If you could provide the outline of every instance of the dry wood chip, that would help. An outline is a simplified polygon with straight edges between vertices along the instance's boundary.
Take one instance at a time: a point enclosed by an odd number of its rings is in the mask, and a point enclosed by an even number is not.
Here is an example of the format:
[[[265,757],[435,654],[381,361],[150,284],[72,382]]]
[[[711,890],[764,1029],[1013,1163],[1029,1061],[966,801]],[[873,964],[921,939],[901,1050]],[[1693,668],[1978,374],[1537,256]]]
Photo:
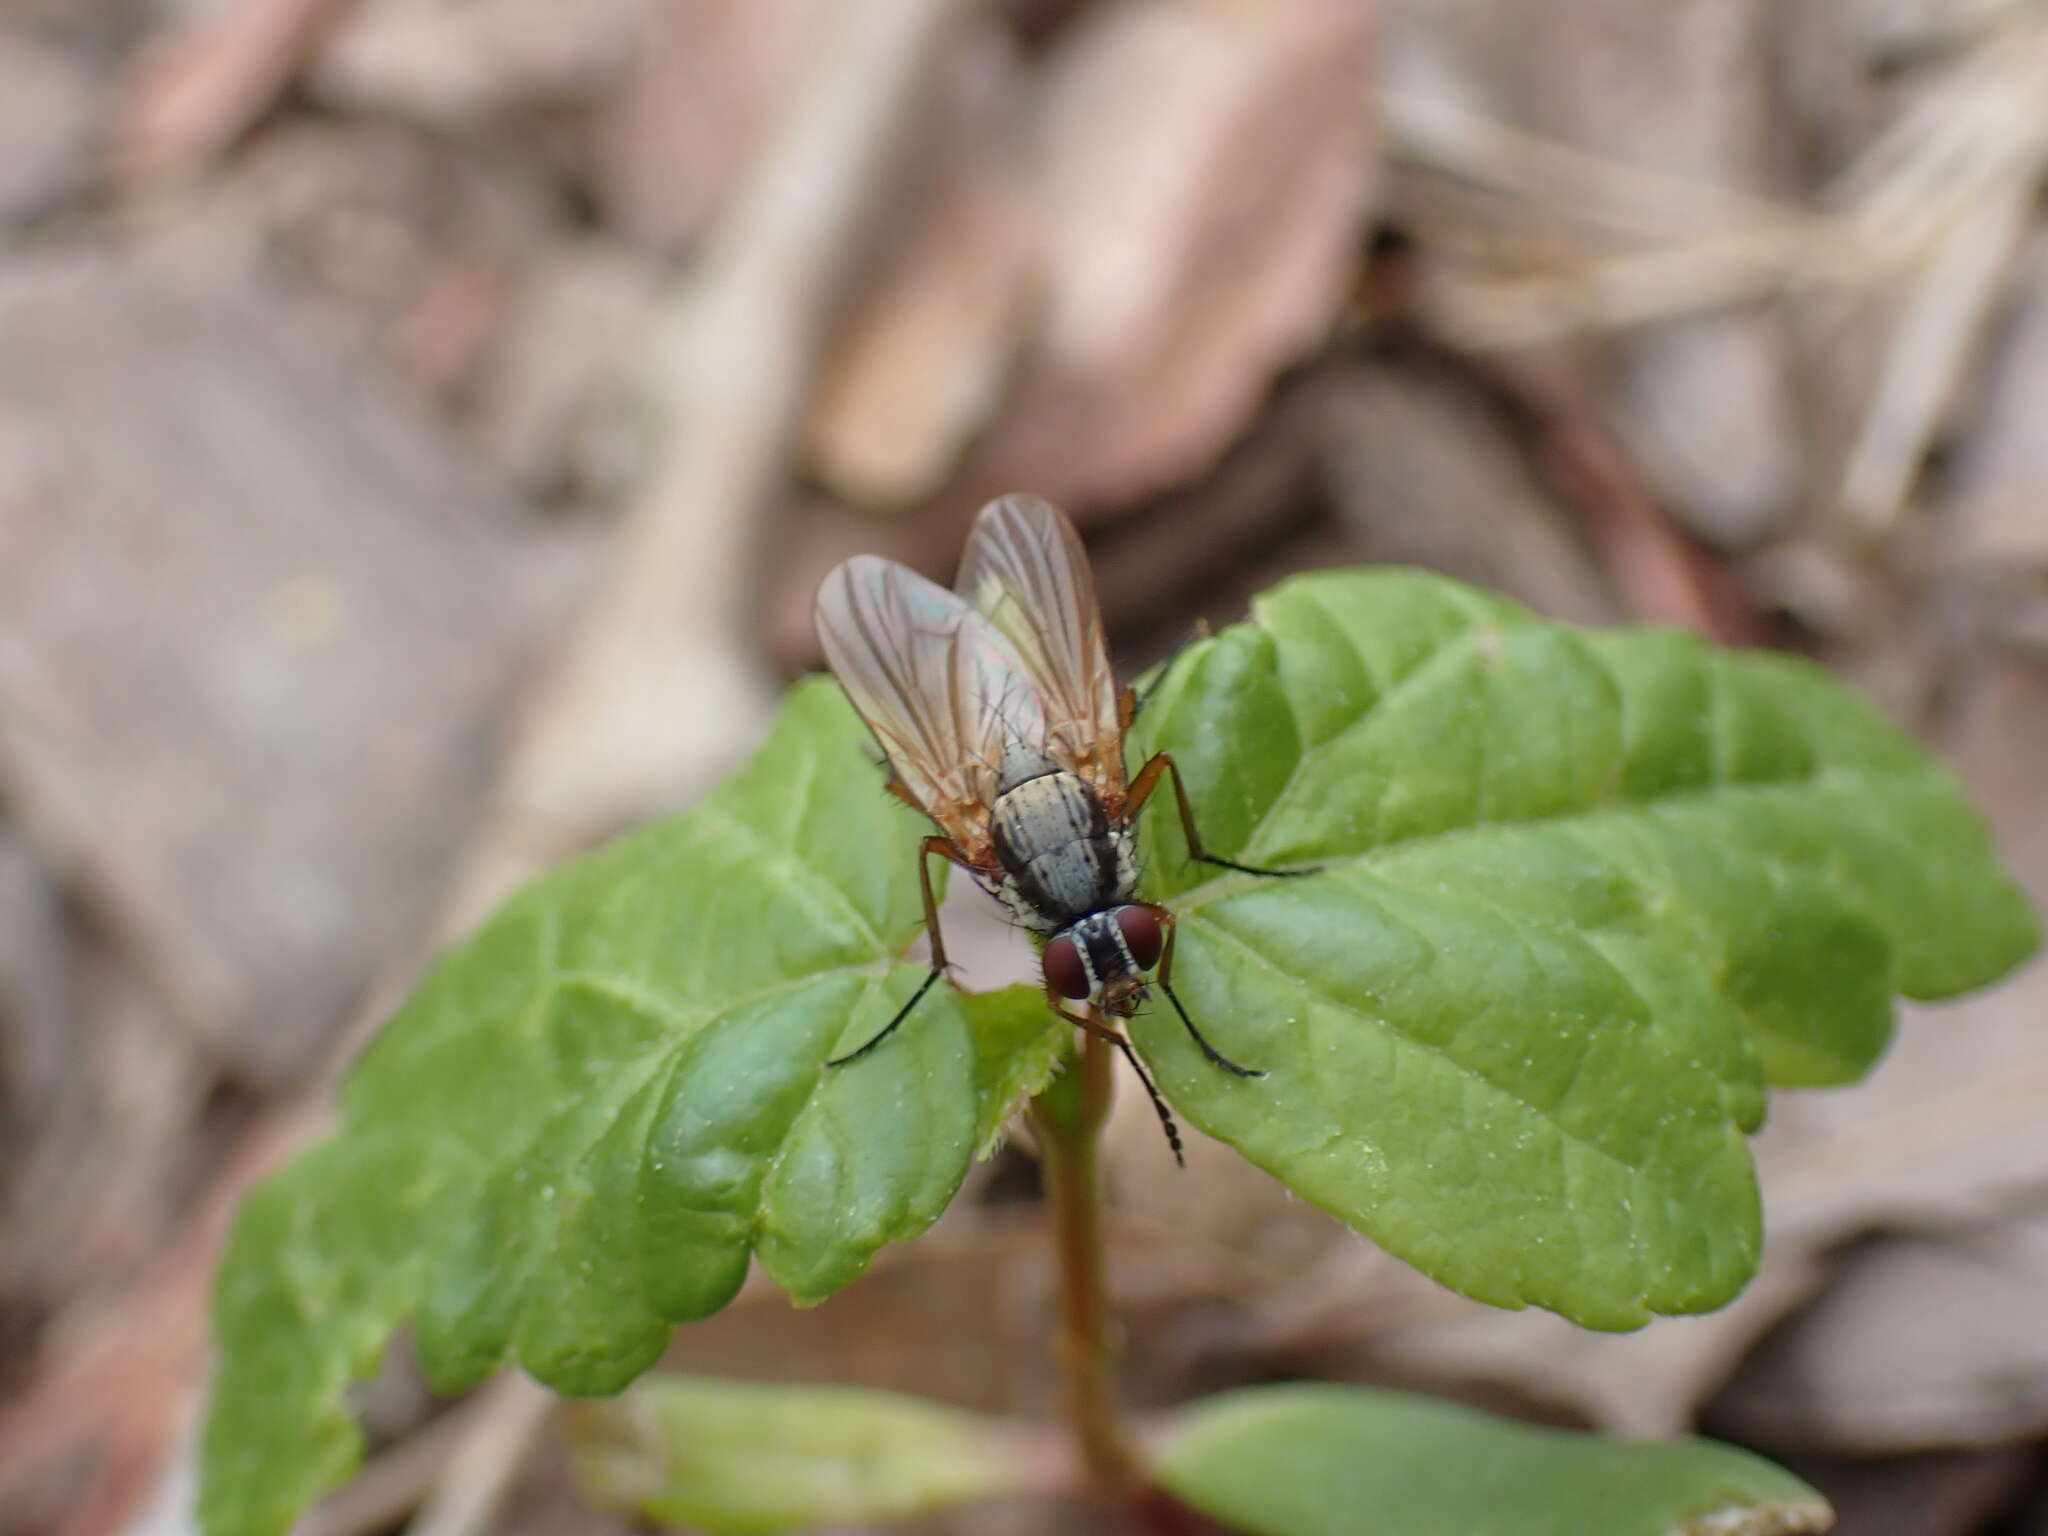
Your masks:
[[[1822,187],[1843,171],[1876,128],[1879,91],[1855,38],[1847,6],[1840,4],[1767,7],[1764,19],[1769,30],[1770,120],[1784,127],[1769,136],[1782,183],[1789,187]]]
[[[265,132],[202,184],[160,201],[151,245],[208,280],[239,272],[255,282],[281,274],[323,305],[347,343],[375,347],[419,394],[454,411],[485,369],[489,345],[508,325],[507,313],[524,299],[528,269],[546,267],[563,237],[559,196],[544,170],[512,148],[486,155],[394,118],[325,118],[309,114]]]
[[[0,146],[0,226],[41,214],[74,190],[85,175],[102,85],[87,65],[73,54],[14,27],[0,25]]]
[[[695,5],[647,4],[645,0],[581,0],[570,6],[555,0],[470,0],[454,5],[421,0],[357,0],[346,19],[325,41],[308,70],[308,87],[322,102],[356,112],[389,113],[447,126],[472,126],[515,113],[598,98],[625,70],[652,15],[698,10]]]
[[[1894,64],[1951,51],[1971,41],[2033,0],[1839,0],[1846,24],[1874,61]]]
[[[1472,389],[1454,378],[1383,367],[1352,370],[1323,402],[1322,434],[1328,494],[1360,545],[1362,557],[1379,562],[1421,565],[1503,591],[1553,617],[1584,623],[1614,622],[1620,615],[1618,604],[1574,534],[1564,510],[1546,490],[1497,413]]]
[[[69,1052],[63,1073],[39,1106],[28,1145],[8,1161],[0,1191],[0,1227],[8,1236],[0,1251],[0,1306],[19,1305],[39,1314],[73,1308],[86,1311],[167,1244],[195,1179],[212,1148],[198,1124],[211,1078],[207,1061],[127,965],[101,942],[88,942],[75,951],[74,982],[64,1021]],[[69,947],[58,951],[59,961],[74,961]]]
[[[556,242],[538,253],[512,299],[463,411],[463,431],[489,462],[523,488],[538,495],[603,498],[628,486],[640,455],[632,453],[634,420],[626,394],[639,343],[659,310],[665,265],[617,241],[591,238]]]
[[[1366,105],[1376,49],[1368,11],[1345,0],[1287,0],[1260,7],[1204,5],[1190,0],[1146,0],[1093,12],[1065,36],[1049,63],[1036,178],[1037,250],[1044,306],[1026,366],[1002,420],[966,475],[974,491],[1029,483],[1060,502],[1090,506],[1136,499],[1186,479],[1215,459],[1250,415],[1274,375],[1323,336],[1344,302],[1352,261],[1378,195],[1378,134]]]
[[[1617,350],[1615,425],[1661,500],[1688,527],[1718,547],[1747,547],[1782,531],[1802,488],[1803,441],[1783,330],[1769,314],[1725,313],[1676,320],[1626,340]]]
[[[1793,1456],[1786,1463],[1823,1493],[1837,1514],[1837,1530],[1849,1536],[1969,1536],[1989,1530],[2005,1530],[2037,1536],[2043,1528],[2037,1517],[2033,1522],[1987,1524],[2002,1514],[2009,1518],[2014,1494],[2034,1481],[2036,1453],[2026,1446],[1984,1451],[1935,1452],[1916,1456],[1869,1459]]]
[[[690,4],[659,3],[644,12],[624,74],[599,104],[592,132],[590,179],[609,223],[632,240],[660,250],[676,251],[693,243],[758,164],[759,154],[817,62],[820,42],[831,38],[839,17],[827,0],[698,0]]]
[[[71,1053],[70,1028],[71,988],[69,942],[59,890],[53,873],[19,825],[0,819],[0,1167],[7,1166],[7,1152],[20,1146],[46,1107],[64,1073]]]
[[[1952,458],[1943,518],[1943,555],[1962,564],[2010,570],[2016,566],[2036,576],[2048,571],[2048,436],[2041,427],[2048,419],[2048,241],[2037,240],[1997,334],[1996,350]]]
[[[1780,190],[1771,152],[1773,123],[1767,65],[1771,6],[1758,0],[1684,0],[1647,10],[1623,0],[1570,0],[1544,9],[1543,24],[1530,28],[1531,126],[1603,156],[1759,196]],[[1782,334],[1768,314],[1724,313],[1695,317],[1619,342],[1615,380],[1615,423],[1662,500],[1695,530],[1721,544],[1748,544],[1772,529],[1790,509],[1799,489],[1801,445]]]
[[[2038,1212],[1952,1232],[1886,1236],[1859,1243],[1841,1258],[1839,1274],[1819,1298],[1771,1334],[1712,1405],[1716,1427],[1764,1447],[1862,1454],[1997,1444],[2037,1436],[2048,1426],[2048,1217]]]
[[[811,422],[811,454],[821,480],[853,503],[903,507],[934,492],[994,408],[1023,326],[1032,224],[1017,136],[1022,99],[1019,64],[1008,42],[989,25],[960,40],[950,59],[947,83],[923,136],[930,146],[914,198],[825,368]]]
[[[1753,222],[1760,238],[1774,221],[1756,215],[1791,189],[1782,100],[1773,94],[1773,70],[1785,27],[1763,0],[1689,0],[1648,8],[1617,0],[1570,0],[1543,8],[1505,4],[1420,8],[1406,15],[1399,83],[1412,130],[1474,116],[1557,171],[1574,170],[1581,198],[1562,179],[1547,195],[1516,187],[1530,204],[1478,258],[1495,270],[1523,232],[1563,213],[1589,213],[1619,228],[1672,240],[1726,223],[1723,238]],[[1560,310],[1547,324],[1616,325],[1653,313],[1695,308],[1713,311],[1616,339],[1608,411],[1657,495],[1688,527],[1719,544],[1749,544],[1778,526],[1800,495],[1803,450],[1786,340],[1775,315],[1722,307],[1742,294],[1727,287],[1766,269],[1736,259],[1726,270],[1690,269],[1684,242],[1665,247],[1614,245],[1604,268],[1584,259],[1552,263],[1554,276],[1584,276],[1577,318]],[[1560,280],[1560,302],[1574,290]]]
[[[189,170],[224,149],[266,113],[293,80],[320,35],[353,0],[226,0],[175,20],[139,52],[114,124],[112,149],[119,169],[136,178],[163,177]]]
[[[178,1015],[219,1046],[235,1069],[272,1081],[298,1071],[380,957],[413,936],[442,863],[454,850],[490,760],[494,727],[547,602],[511,511],[361,372],[332,364],[274,297],[200,290],[75,253],[19,266],[0,274],[0,781],[39,844],[71,869]]]

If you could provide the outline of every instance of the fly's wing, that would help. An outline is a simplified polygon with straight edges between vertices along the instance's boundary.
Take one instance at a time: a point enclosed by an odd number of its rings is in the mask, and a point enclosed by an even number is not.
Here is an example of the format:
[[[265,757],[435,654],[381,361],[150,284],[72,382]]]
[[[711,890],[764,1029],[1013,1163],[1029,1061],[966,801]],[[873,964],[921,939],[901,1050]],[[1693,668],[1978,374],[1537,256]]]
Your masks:
[[[1106,649],[1092,576],[1078,536],[1064,513],[1037,497],[1013,495],[992,502],[979,513],[963,561],[956,590],[1014,646],[1042,702],[1046,728],[1042,744],[1047,756],[1087,778],[1112,812],[1122,804],[1125,783],[1118,696]]]
[[[989,822],[1007,742],[1037,740],[1044,732],[1043,716],[1021,661],[992,625],[962,599],[901,564],[866,554],[847,560],[828,573],[814,602],[817,631],[832,671],[876,738],[903,788],[974,864],[992,863]]]

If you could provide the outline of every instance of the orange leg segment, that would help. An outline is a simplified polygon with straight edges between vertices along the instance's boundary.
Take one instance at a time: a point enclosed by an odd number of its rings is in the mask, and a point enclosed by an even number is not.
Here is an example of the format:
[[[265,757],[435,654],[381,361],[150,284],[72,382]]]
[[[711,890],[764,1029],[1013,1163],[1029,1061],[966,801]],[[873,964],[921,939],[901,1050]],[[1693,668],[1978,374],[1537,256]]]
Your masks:
[[[1162,776],[1170,772],[1180,821],[1191,858],[1244,873],[1277,877],[1292,877],[1315,872],[1311,870],[1281,870],[1248,865],[1207,852],[1196,826],[1191,806],[1177,766],[1169,753],[1162,751],[1153,755],[1140,769],[1130,783],[1123,814],[1127,820],[1135,820]]]

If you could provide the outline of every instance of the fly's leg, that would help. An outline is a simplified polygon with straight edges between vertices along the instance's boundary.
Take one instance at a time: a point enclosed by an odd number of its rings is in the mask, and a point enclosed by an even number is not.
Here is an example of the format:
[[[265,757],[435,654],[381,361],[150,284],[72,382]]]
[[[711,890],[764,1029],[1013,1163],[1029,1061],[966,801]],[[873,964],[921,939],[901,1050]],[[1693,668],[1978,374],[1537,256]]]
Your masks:
[[[1191,807],[1177,766],[1168,752],[1160,751],[1147,761],[1132,780],[1127,796],[1124,815],[1133,821],[1163,774],[1170,773],[1180,819],[1190,857],[1195,860],[1254,875],[1277,877],[1294,877],[1314,873],[1315,869],[1275,869],[1253,866],[1207,852],[1198,832]]]
[[[1176,934],[1176,924],[1170,911],[1163,908],[1152,908],[1165,930],[1165,941],[1158,968],[1157,983],[1168,998],[1190,1036],[1212,1064],[1236,1076],[1247,1078],[1262,1078],[1267,1075],[1264,1070],[1245,1067],[1225,1056],[1208,1041],[1194,1024],[1172,987],[1170,981]]]
[[[1314,869],[1280,870],[1257,867],[1208,853],[1201,840],[1181,776],[1170,754],[1160,751],[1145,763],[1131,783],[1124,814],[1134,820],[1163,775],[1170,773],[1181,824],[1191,858],[1252,875],[1288,877],[1314,873]],[[1172,913],[1164,908],[1152,908],[1165,930],[1165,940],[1158,970],[1158,983],[1193,1040],[1212,1064],[1238,1077],[1255,1078],[1267,1075],[1262,1070],[1245,1067],[1224,1056],[1202,1035],[1171,986],[1171,970],[1177,929]]]
[[[907,1017],[947,968],[935,897],[929,877],[928,858],[935,853],[966,869],[973,868],[952,842],[943,836],[931,835],[922,840],[917,858],[927,931],[931,941],[931,970],[910,998],[880,1030],[863,1044],[847,1054],[827,1060],[826,1067],[842,1067],[864,1056],[878,1047]],[[898,787],[891,781],[892,791]]]
[[[1110,1043],[1120,1051],[1144,1087],[1159,1119],[1178,1166],[1185,1168],[1183,1145],[1177,1125],[1159,1092],[1137,1057],[1128,1039],[1121,1033],[1087,1016],[1068,1011],[1057,996],[1048,992],[1048,1000],[1053,1012],[1061,1018],[1086,1032]]]

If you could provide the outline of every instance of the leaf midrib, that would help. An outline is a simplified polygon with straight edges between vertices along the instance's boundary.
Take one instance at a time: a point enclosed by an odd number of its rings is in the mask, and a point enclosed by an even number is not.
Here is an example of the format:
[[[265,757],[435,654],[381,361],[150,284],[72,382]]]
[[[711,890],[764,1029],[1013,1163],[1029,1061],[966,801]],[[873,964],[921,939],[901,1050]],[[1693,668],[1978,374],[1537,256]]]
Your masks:
[[[733,834],[773,870],[784,886],[826,899],[806,902],[816,908],[834,908],[854,931],[857,938],[879,954],[884,953],[883,937],[846,891],[827,877],[816,865],[797,856],[791,848],[777,844],[761,830],[715,803],[707,803],[697,812],[707,829]]]

